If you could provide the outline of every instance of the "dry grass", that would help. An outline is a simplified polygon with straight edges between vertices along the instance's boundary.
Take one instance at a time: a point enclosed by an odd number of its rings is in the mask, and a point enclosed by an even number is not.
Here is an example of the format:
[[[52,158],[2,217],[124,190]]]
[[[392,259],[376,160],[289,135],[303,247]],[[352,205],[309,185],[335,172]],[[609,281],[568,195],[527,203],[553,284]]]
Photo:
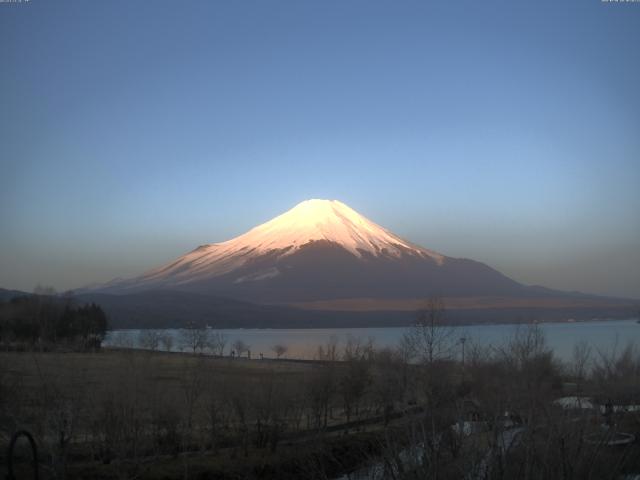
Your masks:
[[[92,417],[107,398],[119,398],[143,406],[144,414],[161,408],[183,413],[194,396],[198,397],[192,401],[201,404],[212,396],[224,402],[231,395],[240,395],[247,399],[260,397],[266,383],[275,382],[291,396],[301,395],[307,373],[313,368],[312,364],[283,361],[218,358],[203,355],[127,350],[104,350],[96,353],[0,353],[0,383],[10,411],[18,411],[16,424],[37,430],[36,426],[30,425],[22,419],[33,416],[24,409],[48,411],[48,403],[62,400],[67,404],[82,405],[81,417]],[[206,420],[194,418],[202,423]]]
[[[51,452],[56,452],[57,432],[55,418],[61,415],[68,415],[70,440],[68,450],[69,478],[116,478],[132,472],[139,478],[182,478],[187,467],[191,478],[206,474],[206,478],[295,478],[305,462],[300,461],[300,455],[322,456],[329,447],[300,438],[282,439],[277,451],[249,445],[248,452],[241,449],[235,397],[246,407],[249,424],[261,408],[282,409],[283,420],[289,422],[292,411],[282,405],[295,405],[292,399],[302,399],[309,374],[315,367],[314,363],[304,362],[219,358],[179,353],[150,352],[127,350],[105,350],[97,353],[0,353],[0,441],[5,445],[11,432],[23,427],[32,432],[41,446],[41,459],[46,465]],[[126,447],[117,457],[126,459],[124,465],[119,459],[105,464],[96,446],[97,437],[93,427],[98,422],[100,429],[108,429],[101,413],[113,398],[121,407],[136,409],[131,430],[147,437],[134,459],[127,456],[132,452]],[[174,449],[156,449],[152,441],[157,415],[169,410],[179,413],[177,427],[182,433]],[[220,417],[219,446],[213,451],[207,432],[209,427],[208,408],[212,400],[219,401]],[[186,421],[190,395],[195,395],[193,421]],[[349,442],[336,434],[330,436],[332,443],[344,441],[346,450]],[[270,391],[274,396],[270,407],[265,404],[265,393]],[[53,467],[44,465],[46,479],[53,474]],[[284,430],[294,434],[291,425]],[[23,461],[20,468],[29,470]]]
[[[161,389],[171,390],[180,387],[186,371],[196,368],[206,371],[208,376],[229,379],[239,378],[244,382],[255,380],[268,373],[303,378],[312,366],[311,364],[287,361],[216,358],[209,356],[159,352],[108,349],[95,353],[14,353],[0,352],[0,374],[6,379],[18,380],[23,388],[37,388],[44,382],[56,381],[59,386],[75,386],[80,379],[85,385],[98,385],[102,387],[116,386],[134,373],[138,373],[141,380],[151,382]]]

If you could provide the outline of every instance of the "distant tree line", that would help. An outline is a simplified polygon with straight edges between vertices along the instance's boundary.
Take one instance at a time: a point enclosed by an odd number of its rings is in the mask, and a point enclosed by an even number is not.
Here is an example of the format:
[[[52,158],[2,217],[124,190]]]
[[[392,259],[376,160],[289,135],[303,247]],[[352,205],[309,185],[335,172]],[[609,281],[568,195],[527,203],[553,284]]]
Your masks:
[[[87,350],[99,348],[105,337],[108,326],[107,317],[101,307],[93,303],[82,305],[75,305],[71,296],[59,297],[54,295],[49,291],[42,293],[38,291],[34,294],[15,297],[6,302],[0,302],[0,340],[5,347],[12,349],[29,349],[48,350],[62,347],[77,350]]]

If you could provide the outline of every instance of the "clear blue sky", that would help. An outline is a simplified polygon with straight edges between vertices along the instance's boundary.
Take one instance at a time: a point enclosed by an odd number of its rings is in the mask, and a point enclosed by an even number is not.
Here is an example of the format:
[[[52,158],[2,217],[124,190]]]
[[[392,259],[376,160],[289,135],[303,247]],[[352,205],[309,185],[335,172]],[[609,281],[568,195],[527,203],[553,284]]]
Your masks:
[[[204,243],[228,239],[308,198],[336,198],[404,237],[445,254],[482,260],[519,281],[559,288],[640,298],[640,3],[603,3],[599,0],[559,1],[261,1],[32,1],[0,4],[0,287],[30,289],[40,282],[64,289],[142,272]]]

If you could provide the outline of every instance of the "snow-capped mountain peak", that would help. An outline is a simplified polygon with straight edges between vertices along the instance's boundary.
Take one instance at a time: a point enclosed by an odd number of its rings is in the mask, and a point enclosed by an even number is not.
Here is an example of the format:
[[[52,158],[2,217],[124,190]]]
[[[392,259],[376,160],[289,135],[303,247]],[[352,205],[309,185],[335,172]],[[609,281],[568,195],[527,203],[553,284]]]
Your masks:
[[[237,237],[224,242],[203,245],[165,266],[147,273],[133,282],[163,282],[170,278],[172,283],[183,284],[228,273],[241,267],[253,259],[262,255],[274,253],[280,257],[291,255],[312,242],[324,241],[339,245],[356,257],[362,258],[366,255],[375,256],[400,257],[405,254],[431,259],[438,265],[445,261],[442,255],[415,245],[397,236],[363,216],[340,201],[332,200],[311,199],[300,203],[288,211],[260,225]],[[266,272],[259,272],[259,278],[268,278],[277,275],[278,271],[273,269]]]
[[[300,203],[290,210],[230,241],[211,246],[229,246],[254,248],[263,252],[280,249],[290,248],[294,250],[310,242],[322,240],[336,243],[360,258],[364,252],[377,255],[384,251],[392,255],[400,253],[400,249],[413,251],[420,254],[427,254],[438,260],[442,257],[436,253],[416,246],[400,238],[366,218],[340,201],[332,200],[311,199]]]

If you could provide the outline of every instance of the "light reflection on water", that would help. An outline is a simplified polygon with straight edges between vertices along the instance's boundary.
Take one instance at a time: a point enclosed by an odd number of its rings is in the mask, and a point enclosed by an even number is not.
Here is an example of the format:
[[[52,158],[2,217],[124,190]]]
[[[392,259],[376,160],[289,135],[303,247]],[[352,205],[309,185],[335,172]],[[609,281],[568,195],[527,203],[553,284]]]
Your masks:
[[[372,339],[376,347],[395,347],[408,328],[388,327],[390,328],[375,328],[279,329],[221,329],[216,331],[224,334],[227,340],[225,354],[229,354],[233,342],[241,340],[250,346],[252,358],[260,358],[261,352],[265,358],[275,357],[272,347],[278,343],[287,346],[286,358],[311,359],[315,356],[318,346],[327,344],[333,338],[338,339],[338,346],[344,345],[350,336],[364,340]],[[549,345],[560,359],[569,360],[575,344],[582,341],[589,343],[595,350],[610,351],[614,348],[622,349],[630,342],[640,346],[640,324],[634,319],[629,320],[601,320],[585,322],[549,323],[540,324]],[[505,343],[516,331],[518,325],[473,325],[455,327],[457,337],[466,338],[468,342],[497,346]],[[116,330],[109,333],[105,342],[106,346],[138,346],[140,330]],[[156,330],[170,335],[174,338],[172,350],[180,351],[180,329]]]

